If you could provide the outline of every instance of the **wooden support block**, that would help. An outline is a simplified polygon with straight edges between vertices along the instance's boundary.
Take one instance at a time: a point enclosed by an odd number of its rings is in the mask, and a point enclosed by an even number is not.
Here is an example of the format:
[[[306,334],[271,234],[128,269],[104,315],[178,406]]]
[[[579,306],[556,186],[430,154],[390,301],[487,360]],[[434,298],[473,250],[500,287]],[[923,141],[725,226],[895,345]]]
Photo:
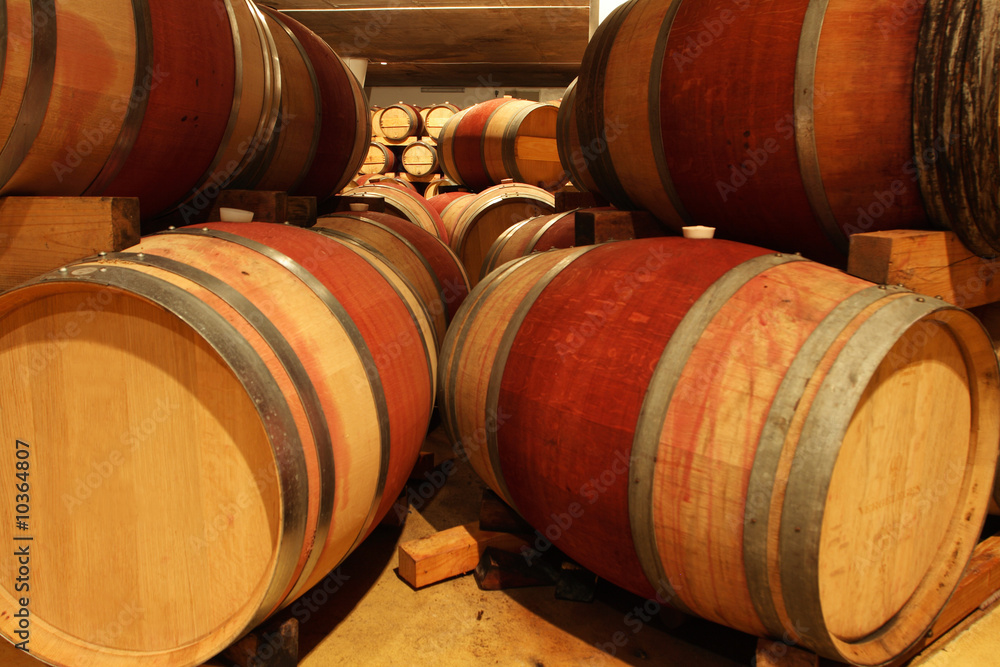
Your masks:
[[[268,631],[259,629],[248,635],[228,649],[222,654],[226,659],[232,661],[239,667],[294,667],[298,666],[299,640],[299,621],[291,617],[278,628]]]
[[[582,210],[577,212],[575,217],[576,233],[575,243],[577,247],[608,242],[645,238],[661,237],[667,235],[652,215],[644,211],[590,210]]]
[[[482,530],[504,532],[529,535],[534,533],[534,529],[495,493],[488,488],[483,491],[479,517],[479,525]]]
[[[221,221],[220,208],[225,207],[252,211],[254,214],[253,221],[260,222],[282,223],[287,220],[288,196],[286,192],[246,190],[223,190],[216,199],[209,217],[210,221]]]
[[[325,200],[319,207],[319,215],[327,215],[338,212],[350,211],[350,204],[367,204],[370,211],[382,213],[386,212],[386,207],[384,198],[376,196],[344,195],[338,195]]]
[[[851,235],[848,273],[879,284],[901,284],[916,292],[934,297],[939,296],[946,301],[965,308],[969,308],[1000,301],[1000,280],[994,279],[1000,270],[1000,260],[980,258],[967,250],[954,233],[941,231],[892,230]]]
[[[516,552],[523,546],[527,546],[525,539],[511,534],[480,530],[477,522],[442,531],[429,537],[404,543],[399,546],[399,576],[412,586],[418,588],[473,571],[478,564],[486,548],[491,547]]]
[[[789,645],[784,642],[759,638],[756,651],[756,667],[819,667],[819,659],[817,655]]]
[[[318,206],[316,197],[299,197],[287,196],[286,221],[292,225],[306,228],[316,225]]]
[[[556,571],[541,559],[535,559],[531,562],[521,554],[515,554],[487,546],[474,572],[476,583],[481,590],[502,590],[526,587],[552,585],[556,582]]]
[[[137,198],[79,197],[0,197],[0,292],[76,260],[103,252],[117,252],[137,244],[140,238],[139,203]]]
[[[605,198],[599,194],[572,190],[561,190],[554,193],[555,201],[555,212],[560,213],[582,208],[595,208],[608,206],[609,204]]]

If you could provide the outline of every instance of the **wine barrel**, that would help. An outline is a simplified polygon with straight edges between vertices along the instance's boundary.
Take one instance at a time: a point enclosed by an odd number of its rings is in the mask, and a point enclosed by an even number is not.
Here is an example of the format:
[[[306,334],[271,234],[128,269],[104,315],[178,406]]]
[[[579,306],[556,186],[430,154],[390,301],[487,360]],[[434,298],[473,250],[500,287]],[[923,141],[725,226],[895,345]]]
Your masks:
[[[444,124],[439,135],[438,142],[441,162],[444,173],[457,182],[479,192],[491,186],[494,182],[483,161],[483,151],[482,144],[483,132],[492,113],[511,98],[496,98],[471,106],[456,114]]]
[[[385,145],[379,142],[372,142],[369,146],[364,162],[360,170],[360,174],[385,174],[395,170],[395,156],[391,149]]]
[[[422,119],[418,110],[415,106],[401,102],[385,107],[380,115],[379,124],[382,136],[389,140],[401,140],[411,137],[420,136],[423,126]]]
[[[429,142],[417,141],[408,145],[402,150],[401,163],[405,171],[411,175],[421,177],[441,172],[436,147]]]
[[[576,210],[567,212],[534,217],[520,222],[506,230],[495,240],[484,260],[479,280],[482,280],[486,275],[507,262],[543,250],[573,248],[576,240],[575,230]]]
[[[855,0],[833,3],[770,2],[734,4],[728,0],[697,2],[639,0],[622,6],[600,25],[585,54],[575,95],[579,145],[590,147],[594,157],[587,166],[601,193],[622,210],[646,209],[678,232],[683,225],[703,224],[717,227],[716,236],[766,244],[780,250],[801,251],[816,259],[843,264],[850,233],[896,228],[921,228],[929,225],[918,184],[918,173],[933,164],[934,152],[914,157],[915,91],[915,59],[925,46],[920,36],[924,5],[915,8],[913,18],[898,22],[896,5]],[[756,39],[763,28],[774,36],[765,43]]]
[[[457,106],[446,101],[445,103],[432,105],[421,109],[420,114],[424,123],[424,133],[433,139],[437,139],[444,124],[449,118],[460,110]]]
[[[181,202],[192,189],[199,191],[226,181],[255,158],[258,148],[273,129],[276,117],[271,115],[278,92],[262,17],[250,1],[234,0],[216,6],[190,0],[174,2],[76,2],[53,5],[50,13],[27,1],[8,2],[4,27],[9,58],[5,60],[0,133],[6,142],[0,156],[0,195],[80,195],[139,196],[145,218]],[[226,137],[246,139],[242,154]],[[205,58],[197,62],[189,57],[195,47]],[[213,62],[211,70],[204,69],[203,61]]]
[[[443,217],[451,208],[452,203],[458,201],[470,201],[475,195],[466,191],[453,191],[451,192],[443,193],[427,198],[428,204]]]
[[[470,294],[448,332],[442,353],[439,404],[453,442],[463,442],[470,462],[487,483],[542,533],[535,546],[544,551],[550,542],[595,573],[633,592],[754,635],[781,637],[827,657],[863,665],[885,664],[922,638],[954,589],[979,537],[997,457],[1000,395],[991,342],[975,317],[943,301],[855,279],[827,266],[731,242],[662,238],[552,251],[517,260],[492,273]]]
[[[381,114],[384,110],[383,108],[371,108],[371,125],[373,138],[385,138],[380,125]]]
[[[355,241],[370,246],[378,251],[408,279],[423,300],[434,322],[440,344],[450,323],[469,290],[469,281],[463,267],[449,247],[436,236],[397,216],[369,211],[359,212],[343,212],[321,217],[312,229],[331,236]]]
[[[468,200],[457,200],[451,204],[461,206],[461,213],[456,217],[443,218],[448,229],[449,244],[463,264],[474,286],[478,281],[485,260],[492,244],[505,230],[526,219],[553,212],[555,208],[554,195],[533,185],[508,182],[488,189]],[[455,225],[450,226],[452,219]]]
[[[379,184],[405,190],[414,194],[419,194],[414,184],[400,178],[393,172],[388,174],[363,174],[358,177],[356,181],[356,187]]]
[[[512,99],[497,107],[489,117],[483,130],[481,146],[483,163],[493,183],[499,183],[508,178],[517,182],[526,183],[552,191],[565,182],[565,172],[560,162],[556,134],[558,107],[525,100]]]
[[[230,186],[234,188],[296,192],[312,166],[318,147],[323,119],[318,115],[323,103],[316,72],[302,44],[291,30],[282,22],[273,9],[260,4],[259,8],[275,44],[281,84],[280,106],[277,125],[265,152],[265,158],[254,172],[245,173]]]
[[[580,190],[591,192],[598,192],[599,190],[588,170],[588,155],[592,155],[593,148],[580,146],[580,137],[577,127],[576,96],[577,78],[568,85],[557,115],[557,145],[560,162],[571,183]]]
[[[462,187],[454,181],[447,177],[443,176],[428,183],[423,195],[429,201],[440,194],[444,194],[441,191],[442,188],[447,188]]]
[[[299,40],[316,71],[322,105],[319,113],[322,120],[322,127],[313,164],[295,192],[291,193],[300,196],[313,196],[322,201],[343,189],[358,172],[364,160],[372,133],[367,99],[363,89],[350,69],[324,40],[302,24],[283,13],[277,12],[276,16]]]
[[[31,653],[50,664],[126,666],[145,661],[170,667],[199,665],[321,579],[357,545],[395,501],[416,458],[431,415],[435,372],[430,323],[413,305],[420,302],[392,270],[314,232],[281,225],[220,223],[148,237],[128,251],[79,262],[0,295],[0,375],[19,405],[0,422],[11,470],[19,459],[30,461],[32,535],[39,544],[61,545],[55,558],[33,553],[32,576],[61,582],[48,593],[31,595]],[[22,595],[10,581],[0,586],[0,596],[11,610]],[[5,614],[0,629],[8,639],[16,638],[17,618]],[[15,556],[8,555],[3,564],[16,569]],[[15,439],[28,456],[16,454]],[[45,465],[55,455],[60,465]]]
[[[385,200],[386,212],[397,215],[407,220],[433,234],[445,242],[449,240],[448,232],[439,214],[428,204],[427,200],[417,193],[411,184],[384,182],[377,182],[344,192],[346,196],[363,197],[378,197]]]

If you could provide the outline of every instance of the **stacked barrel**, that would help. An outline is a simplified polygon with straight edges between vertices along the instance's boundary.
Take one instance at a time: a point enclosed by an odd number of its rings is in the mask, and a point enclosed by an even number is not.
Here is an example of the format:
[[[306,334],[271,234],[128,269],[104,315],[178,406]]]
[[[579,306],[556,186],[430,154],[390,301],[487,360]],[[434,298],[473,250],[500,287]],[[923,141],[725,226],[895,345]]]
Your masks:
[[[414,184],[421,193],[429,186],[443,180],[441,164],[438,155],[438,136],[442,127],[450,117],[459,111],[458,107],[447,102],[421,108],[404,102],[400,102],[372,112],[372,137],[367,159],[359,174],[380,175]]]
[[[322,200],[343,188],[363,161],[368,128],[367,103],[360,85],[337,55],[320,38],[293,19],[245,0],[114,3],[76,2],[72,6],[54,5],[44,21],[38,19],[35,2],[8,2],[4,30],[12,56],[5,61],[0,136],[4,137],[0,174],[0,195],[98,195],[139,197],[144,220],[177,209],[189,218],[209,208],[211,199],[224,187],[280,189]]]

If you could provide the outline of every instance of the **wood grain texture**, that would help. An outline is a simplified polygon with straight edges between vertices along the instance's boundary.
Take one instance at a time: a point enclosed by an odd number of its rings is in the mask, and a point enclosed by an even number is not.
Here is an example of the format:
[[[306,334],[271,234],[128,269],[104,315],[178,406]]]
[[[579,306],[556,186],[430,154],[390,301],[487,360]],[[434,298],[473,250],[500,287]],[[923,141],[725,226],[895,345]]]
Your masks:
[[[506,183],[486,189],[465,205],[453,228],[449,230],[450,236],[449,244],[461,261],[474,286],[478,281],[491,246],[505,230],[526,219],[554,211],[554,199],[551,194],[537,187],[525,184]]]
[[[379,117],[380,134],[390,140],[399,140],[409,137],[419,137],[423,130],[423,120],[416,106],[402,102],[383,108]]]
[[[366,196],[379,197],[385,200],[386,206],[386,211],[408,220],[419,227],[435,235],[443,241],[447,242],[449,238],[448,231],[442,219],[435,209],[428,204],[427,200],[418,194],[412,184],[406,183],[391,183],[379,182],[365,185],[345,193],[351,196]]]
[[[515,552],[528,544],[524,538],[507,533],[479,530],[477,522],[442,531],[429,537],[404,543],[399,546],[399,576],[416,589],[456,576],[469,573],[475,569],[487,546]]]
[[[445,122],[453,115],[459,111],[459,107],[446,101],[445,103],[432,105],[421,110],[421,115],[424,120],[424,133],[431,138],[436,140]]]
[[[509,228],[498,237],[491,247],[483,263],[480,280],[487,274],[507,262],[536,252],[559,248],[569,248],[575,246],[575,229],[576,225],[575,210],[567,213],[548,214],[528,219]]]
[[[402,152],[401,163],[406,172],[415,176],[427,176],[441,172],[441,168],[436,147],[429,142],[419,141],[407,145]]]
[[[1000,301],[1000,283],[995,279],[1000,267],[997,261],[979,257],[967,249],[957,235],[951,232],[907,230],[890,230],[852,235],[848,273],[879,284],[901,284],[917,292],[939,297],[964,308],[980,306]]]
[[[659,595],[703,617],[758,635],[781,637],[826,656],[872,666],[894,659],[922,636],[945,604],[976,544],[994,474],[1000,430],[1000,383],[990,340],[966,311],[900,290],[884,290],[821,265],[727,242],[662,238],[543,253],[507,264],[474,289],[446,339],[442,355],[442,405],[453,440],[472,441],[466,452],[482,477],[537,529],[583,566],[643,596]],[[651,537],[662,575],[643,569]],[[651,504],[648,516],[636,509],[643,497]],[[485,428],[486,454],[481,439],[468,437]]]
[[[72,268],[73,273],[0,296],[0,369],[22,416],[0,426],[9,437],[27,440],[36,451],[34,524],[38,537],[63,544],[57,564],[39,552],[35,572],[77,572],[72,585],[40,589],[32,601],[32,614],[47,621],[32,634],[32,652],[61,664],[126,665],[143,656],[154,665],[198,665],[318,579],[350,552],[400,492],[423,439],[431,409],[434,366],[428,352],[429,322],[415,320],[413,303],[371,263],[343,245],[293,227],[248,222],[148,237],[132,249],[142,255],[118,255]],[[132,273],[131,285],[173,283],[185,304],[203,303],[234,327],[230,343],[212,337],[213,324],[189,309],[182,320],[155,291],[149,297],[85,280],[105,273]],[[264,253],[211,233],[229,233],[277,247],[332,290],[366,342],[373,361],[365,362],[348,332],[349,322],[328,307],[313,288]],[[230,303],[181,271],[167,271],[166,258],[214,275],[260,310],[257,318],[235,299]],[[392,429],[384,462],[378,446],[380,418],[369,373],[378,373]],[[307,375],[319,403],[311,403],[278,340],[262,333],[267,322],[275,324]],[[326,469],[311,406],[321,408],[334,466]],[[247,383],[249,377],[270,378],[279,400],[270,404]],[[235,364],[239,344],[259,356],[260,366]],[[114,562],[118,587],[96,573]],[[59,441],[60,466],[45,466],[55,441]],[[280,432],[271,421],[285,409],[290,420]],[[6,598],[14,583],[7,578],[0,592]],[[55,385],[88,390],[54,393]],[[56,348],[47,334],[64,336]],[[123,609],[132,609],[128,624],[122,621]],[[335,347],[346,354],[317,354]]]
[[[927,223],[916,182],[912,135],[913,72],[922,7],[901,21],[893,2],[816,4],[731,2],[663,3],[642,1],[627,5],[605,23],[588,47],[577,88],[576,118],[580,145],[592,147],[587,166],[600,190],[620,209],[645,208],[677,231],[685,224],[716,225],[718,237],[760,244],[842,266],[849,233],[899,227],[924,227]],[[765,47],[759,37],[763,25],[770,32]]]
[[[371,135],[371,119],[366,98],[360,84],[338,55],[322,38],[286,14],[279,14],[280,19],[296,36],[304,48],[317,75],[322,103],[321,111],[322,127],[315,159],[312,166],[300,185],[292,194],[315,196],[319,202],[342,190],[357,172],[363,161]]]
[[[437,139],[443,155],[442,164],[445,174],[474,191],[484,190],[495,183],[487,169],[484,159],[483,135],[492,114],[510,100],[504,98],[495,98],[472,106],[453,116],[442,129]]]
[[[360,174],[384,174],[394,171],[396,161],[394,153],[389,147],[382,143],[376,141],[370,144],[363,163],[359,171]]]
[[[103,252],[117,252],[135,244],[139,239],[139,202],[135,199],[113,198],[7,197],[0,200],[0,292],[76,260]]]
[[[5,50],[15,49],[14,57],[5,64],[4,85],[9,81],[13,89],[5,100],[12,105],[6,112],[19,115],[0,129],[4,139],[0,195],[84,195],[116,149],[117,138],[125,123],[139,61],[133,5],[127,0],[116,0],[98,5],[81,0],[56,4],[51,16],[38,4],[26,1],[11,3],[11,23],[4,23]],[[16,52],[23,48],[31,54],[28,63]],[[27,70],[6,74],[7,69],[27,65]],[[31,94],[32,82],[39,85],[37,98]],[[52,63],[50,78],[46,81],[46,63]],[[35,133],[27,130],[37,124]]]

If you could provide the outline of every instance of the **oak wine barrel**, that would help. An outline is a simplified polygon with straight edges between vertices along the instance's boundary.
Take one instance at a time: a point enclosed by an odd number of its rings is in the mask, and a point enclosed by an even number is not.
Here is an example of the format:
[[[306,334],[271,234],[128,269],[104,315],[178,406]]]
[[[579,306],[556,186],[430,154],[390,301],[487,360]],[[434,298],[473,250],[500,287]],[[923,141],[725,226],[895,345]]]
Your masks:
[[[426,188],[423,195],[429,201],[440,194],[444,194],[441,191],[442,188],[451,188],[462,187],[454,181],[446,176],[441,176],[443,177],[434,180],[427,184]]]
[[[589,570],[637,594],[748,633],[782,638],[828,657],[865,666],[896,659],[923,636],[955,588],[979,538],[996,463],[1000,428],[1000,386],[991,341],[976,318],[955,306],[894,287],[877,286],[801,258],[726,241],[697,241],[673,237],[614,243],[541,253],[512,262],[492,273],[469,295],[450,328],[441,355],[439,406],[453,442],[464,442],[470,462],[484,480],[539,531],[536,550],[556,546]]]
[[[30,461],[31,533],[37,544],[61,545],[32,554],[32,576],[60,584],[32,588],[30,653],[51,664],[125,667],[142,662],[181,667],[200,665],[322,579],[357,546],[395,501],[414,463],[430,420],[436,371],[431,324],[401,277],[388,265],[310,231],[282,225],[215,223],[147,237],[129,251],[83,260],[0,295],[0,378],[17,398],[17,409],[0,421],[0,433],[13,444],[2,454],[13,471],[17,461]],[[23,595],[5,580],[0,593],[8,609]],[[5,614],[0,630],[8,639],[16,637],[17,619]],[[15,557],[7,555],[3,565],[16,571]],[[125,624],[121,614],[139,608]]]
[[[996,85],[974,59],[987,49],[996,50],[999,9],[990,5],[979,22],[970,19],[980,6],[971,2],[918,4],[905,22],[894,4],[851,0],[833,3],[734,3],[729,0],[698,2],[636,0],[617,9],[598,29],[585,54],[576,90],[577,145],[589,146],[594,158],[586,165],[600,192],[621,210],[646,209],[678,232],[683,225],[703,224],[717,227],[716,237],[764,244],[842,265],[851,233],[929,226],[925,201],[959,200],[971,190],[1000,182],[996,141],[983,141],[982,131],[957,129],[979,127],[995,136],[996,117],[983,109],[996,104]],[[966,169],[964,186],[943,194],[920,187],[942,169],[958,174]],[[995,221],[998,207],[992,199],[982,217]],[[974,92],[967,102],[957,93],[963,86]],[[958,54],[947,53],[941,42],[957,45]],[[764,43],[756,38],[765,29],[773,35]],[[967,243],[971,235],[954,225]]]
[[[321,115],[322,99],[316,72],[302,44],[295,35],[279,18],[275,10],[263,5],[259,7],[275,46],[280,82],[280,103],[275,130],[266,148],[264,158],[255,171],[245,173],[230,185],[234,188],[296,192],[312,165],[317,151],[322,125]]]
[[[571,183],[577,188],[583,191],[598,192],[599,190],[588,170],[588,163],[597,147],[593,148],[589,145],[585,147],[580,145],[580,136],[577,128],[576,103],[576,89],[578,79],[575,78],[569,85],[566,90],[557,115],[557,145],[560,162]]]
[[[475,191],[480,191],[492,186],[494,182],[483,161],[482,139],[484,130],[492,112],[511,98],[495,98],[469,107],[451,117],[442,128],[438,138],[439,153],[444,173],[453,180]]]
[[[404,170],[411,175],[421,177],[441,172],[436,146],[429,142],[417,141],[406,146],[401,153],[401,163]]]
[[[446,101],[445,103],[432,105],[419,110],[424,122],[424,134],[436,140],[445,122],[452,116],[460,110],[457,106]]]
[[[377,250],[408,279],[423,300],[434,322],[438,337],[438,345],[442,342],[448,326],[469,291],[469,281],[463,267],[450,248],[436,236],[397,216],[370,211],[357,212],[343,212],[321,217],[312,229],[317,232],[366,244]]]
[[[348,66],[322,38],[302,24],[284,13],[275,12],[275,16],[298,38],[316,71],[322,105],[320,112],[322,120],[321,131],[313,163],[296,191],[290,194],[301,196],[314,196],[321,202],[343,189],[358,172],[365,157],[372,133],[367,98],[362,87]]]
[[[402,102],[384,108],[379,116],[379,125],[382,136],[389,140],[401,140],[410,137],[420,136],[423,128],[423,122],[418,109],[415,106]]]
[[[363,164],[360,170],[360,174],[384,174],[395,171],[396,162],[394,152],[387,146],[377,141],[370,144]]]
[[[487,121],[482,133],[482,160],[493,183],[499,183],[508,178],[517,182],[526,183],[552,191],[565,182],[565,172],[560,162],[556,134],[558,107],[531,101],[510,99],[493,111]]]
[[[378,197],[385,200],[386,212],[397,215],[407,220],[433,234],[446,243],[449,238],[448,232],[442,219],[435,209],[429,205],[426,199],[417,193],[411,183],[386,181],[367,184],[353,190],[346,191],[344,195],[363,197]]]
[[[515,259],[530,255],[535,252],[574,247],[576,240],[576,210],[567,212],[537,216],[516,224],[503,232],[494,242],[484,260],[479,278],[481,280],[489,273],[504,264]]]
[[[456,216],[442,216],[448,232],[449,244],[463,264],[474,286],[478,281],[485,260],[494,241],[507,229],[524,220],[540,215],[555,212],[555,200],[552,194],[538,187],[526,184],[506,182],[485,190],[472,198],[453,201],[451,205],[459,207],[460,213]]]

